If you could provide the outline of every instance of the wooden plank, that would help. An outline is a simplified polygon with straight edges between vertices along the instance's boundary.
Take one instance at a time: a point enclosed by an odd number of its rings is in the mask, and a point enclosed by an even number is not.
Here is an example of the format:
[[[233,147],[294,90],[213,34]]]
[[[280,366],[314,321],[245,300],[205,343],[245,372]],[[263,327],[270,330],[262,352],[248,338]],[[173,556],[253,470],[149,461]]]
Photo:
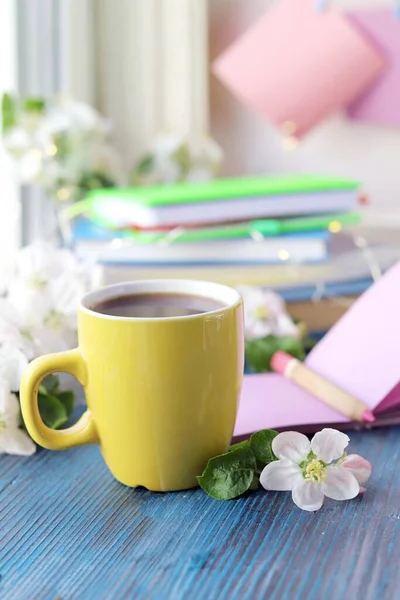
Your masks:
[[[329,502],[317,513],[302,512],[291,503],[290,494],[259,491],[237,501],[223,502],[212,500],[200,490],[169,494],[154,494],[142,489],[132,490],[121,485],[112,478],[102,461],[98,447],[88,447],[57,453],[42,451],[32,458],[0,457],[0,600],[80,600],[171,599],[175,600],[250,599],[289,600],[392,599],[398,597],[400,586],[398,559],[400,552],[400,478],[397,473],[400,456],[400,428],[352,433],[352,448],[374,463],[374,472],[365,497],[348,502]]]

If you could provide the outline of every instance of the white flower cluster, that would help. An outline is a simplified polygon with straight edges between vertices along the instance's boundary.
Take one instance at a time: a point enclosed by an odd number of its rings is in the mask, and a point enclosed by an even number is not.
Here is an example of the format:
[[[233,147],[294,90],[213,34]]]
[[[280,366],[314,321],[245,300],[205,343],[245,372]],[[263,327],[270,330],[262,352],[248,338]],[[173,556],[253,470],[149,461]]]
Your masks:
[[[91,107],[64,97],[57,97],[48,105],[40,102],[22,108],[17,106],[17,102],[10,98],[9,102],[13,102],[13,125],[5,130],[3,141],[6,149],[16,162],[22,182],[36,184],[42,187],[53,197],[61,201],[78,199],[85,187],[90,188],[91,179],[96,178],[95,187],[103,187],[104,183],[115,184],[120,177],[118,157],[107,141],[110,128],[108,122]]]
[[[261,287],[245,286],[238,286],[238,291],[242,295],[244,307],[245,333],[246,339],[260,338],[269,335],[293,337],[297,339],[301,337],[301,332],[287,312],[285,302],[279,295],[272,291]]]
[[[0,452],[28,455],[35,451],[35,444],[19,427],[20,420],[19,405],[15,392],[19,391],[21,376],[29,361],[43,354],[70,349],[76,345],[76,317],[78,302],[89,286],[88,275],[68,250],[58,250],[49,244],[38,242],[21,250],[17,259],[16,274],[9,285],[6,296],[0,300]]]
[[[134,183],[139,185],[162,184],[168,184],[183,181],[207,181],[213,179],[220,169],[223,161],[223,151],[213,139],[208,136],[197,136],[188,138],[175,133],[162,133],[156,139],[154,145],[150,152],[140,160],[134,172]]]

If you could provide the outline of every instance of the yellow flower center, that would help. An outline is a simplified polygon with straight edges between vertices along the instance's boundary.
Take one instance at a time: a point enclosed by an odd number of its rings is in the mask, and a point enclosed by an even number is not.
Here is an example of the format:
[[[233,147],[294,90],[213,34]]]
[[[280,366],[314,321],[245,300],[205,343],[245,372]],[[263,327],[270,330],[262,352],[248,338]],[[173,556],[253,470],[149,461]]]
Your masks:
[[[49,314],[45,320],[45,325],[54,330],[57,330],[61,328],[62,322],[62,314],[56,310],[52,310]]]
[[[7,424],[5,416],[3,413],[0,413],[0,433],[4,432],[7,428]]]
[[[327,478],[327,468],[322,462],[315,458],[313,458],[306,466],[303,472],[304,477],[307,481],[320,483]]]
[[[34,288],[39,289],[46,287],[47,283],[45,280],[41,279],[39,275],[35,275],[29,278],[29,285]]]
[[[254,311],[254,315],[257,320],[266,320],[269,316],[269,312],[268,308],[264,305],[260,305],[256,307]]]

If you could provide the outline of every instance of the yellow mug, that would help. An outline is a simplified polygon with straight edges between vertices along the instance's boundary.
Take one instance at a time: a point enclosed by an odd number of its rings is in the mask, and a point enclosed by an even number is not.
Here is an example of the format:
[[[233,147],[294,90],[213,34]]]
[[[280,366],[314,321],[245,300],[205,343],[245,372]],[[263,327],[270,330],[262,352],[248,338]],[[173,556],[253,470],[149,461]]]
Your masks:
[[[99,444],[106,463],[117,480],[130,487],[142,486],[154,491],[172,491],[194,487],[209,458],[225,452],[230,444],[235,422],[244,366],[243,310],[241,296],[233,289],[219,284],[186,280],[151,280],[124,283],[106,287],[87,294],[81,301],[78,311],[78,349],[40,357],[29,364],[21,383],[21,408],[28,432],[37,443],[49,449],[60,450],[84,444]],[[183,294],[215,300],[222,306],[217,310],[188,316],[153,318],[135,318],[111,316],[95,312],[92,308],[108,299],[145,293],[150,294]],[[88,408],[76,424],[65,430],[55,431],[45,426],[39,414],[37,394],[41,379],[54,372],[67,372],[75,376],[84,387]]]

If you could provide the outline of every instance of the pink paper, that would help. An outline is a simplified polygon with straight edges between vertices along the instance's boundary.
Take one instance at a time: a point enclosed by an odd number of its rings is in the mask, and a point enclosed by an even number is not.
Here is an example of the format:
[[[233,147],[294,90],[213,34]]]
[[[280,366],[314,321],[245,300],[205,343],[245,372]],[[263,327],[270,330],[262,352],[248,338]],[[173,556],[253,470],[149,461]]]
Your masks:
[[[360,35],[352,25],[334,9],[330,9],[321,14],[315,11],[315,0],[281,0],[218,58],[213,67],[214,72],[222,81],[240,100],[279,127],[288,122],[294,123],[296,127],[295,133],[299,138],[328,115],[346,106],[371,84],[383,68],[383,63],[379,55],[364,37]]]
[[[348,110],[348,115],[353,119],[379,124],[400,126],[400,21],[394,17],[392,10],[383,10],[379,11],[369,11],[350,13],[349,20],[368,38],[385,58],[386,68],[370,87],[358,98],[351,104]]]
[[[264,374],[247,375],[244,377],[238,415],[236,423],[234,435],[239,436],[250,434],[264,428],[281,428],[311,424],[347,422],[347,418],[325,405],[308,393],[280,375],[268,373]]]
[[[309,367],[362,400],[373,410],[400,381],[400,263],[397,263],[353,304],[352,306],[334,327],[330,330],[307,357],[306,363]]]
[[[400,403],[400,263],[397,263],[366,292],[358,299],[340,320],[315,347],[306,360],[306,364],[313,370],[354,395],[378,412],[392,408]],[[312,424],[348,422],[347,418],[324,404],[316,398],[282,376],[275,374],[245,375],[235,432],[236,436],[247,434],[263,428],[282,428]]]

